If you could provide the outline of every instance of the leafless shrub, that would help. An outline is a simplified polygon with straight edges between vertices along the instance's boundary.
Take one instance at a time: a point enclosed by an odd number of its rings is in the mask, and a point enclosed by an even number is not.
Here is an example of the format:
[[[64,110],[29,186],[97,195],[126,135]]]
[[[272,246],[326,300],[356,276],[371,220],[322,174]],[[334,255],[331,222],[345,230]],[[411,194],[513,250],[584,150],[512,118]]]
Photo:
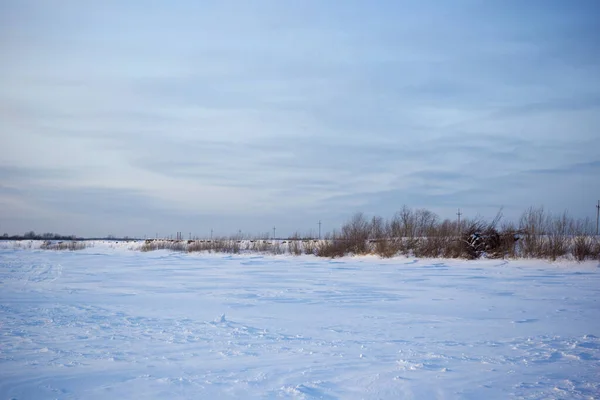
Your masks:
[[[429,238],[421,237],[414,240],[414,248],[411,249],[414,256],[418,257],[433,258],[439,256],[439,251],[438,247],[434,241],[430,241]]]
[[[281,242],[278,240],[273,240],[269,251],[273,254],[275,255],[282,254],[285,252],[284,247],[284,243],[285,243],[286,246],[288,244],[284,242],[286,241],[282,242]]]
[[[545,227],[546,234],[544,240],[542,248],[543,250],[543,254],[553,260],[554,260],[567,254],[568,250],[568,241],[572,232],[572,220],[565,211],[562,215],[557,216],[547,215]]]
[[[519,247],[522,256],[529,258],[541,257],[543,253],[544,249],[543,237],[545,232],[547,217],[544,211],[543,207],[531,207],[523,213],[519,222],[519,229],[522,233]]]
[[[386,238],[375,240],[374,245],[374,253],[383,258],[389,258],[393,257],[398,254],[399,250],[397,245],[397,241]]]
[[[435,230],[438,220],[438,216],[434,213],[428,210],[424,209],[417,209],[414,214],[414,218],[416,225],[416,236],[421,237],[425,237]]]
[[[589,236],[577,236],[573,238],[573,246],[572,253],[575,259],[580,262],[585,260],[589,258],[594,258],[595,246],[593,238]]]
[[[368,254],[369,252],[368,240],[371,232],[371,226],[369,222],[365,217],[363,213],[356,213],[350,220],[350,221],[341,226],[341,237],[336,246],[346,247],[344,253],[350,253],[355,255]]]
[[[596,236],[593,240],[592,251],[592,255],[596,260],[600,261],[600,237]]]
[[[347,254],[347,248],[346,243],[340,240],[332,240],[330,241],[321,241],[317,247],[316,251],[316,255],[320,257],[334,258],[338,257],[342,257]]]
[[[404,254],[411,255],[411,254],[416,256],[415,251],[420,244],[420,239],[415,237],[402,237],[398,238],[395,238],[398,247],[400,252]]]
[[[203,251],[207,250],[208,245],[209,244],[204,241],[198,240],[194,240],[190,242],[188,240],[187,249],[185,249],[189,252],[196,252]]]
[[[231,238],[230,239],[222,241],[222,248],[218,251],[221,252],[237,254],[240,253],[241,249],[241,245],[242,241],[237,239]]]
[[[371,219],[370,226],[370,230],[368,251],[376,254],[383,258],[390,258],[396,255],[399,251],[398,241],[393,236],[391,223],[386,221],[381,217],[375,216]]]
[[[382,240],[388,238],[389,226],[382,217],[378,216],[373,216],[370,223],[368,227],[370,229],[369,238],[371,240]]]
[[[302,248],[302,243],[300,239],[300,235],[296,232],[290,239],[288,245],[288,250],[290,254],[297,255],[297,256],[302,254],[303,253]]]
[[[172,251],[189,252],[204,252],[239,253],[241,249],[240,242],[234,239],[220,238],[210,240],[146,240],[139,250],[143,251],[168,250]]]
[[[458,238],[452,236],[444,238],[444,241],[440,245],[442,249],[441,257],[448,258],[463,258],[464,256],[462,250],[462,246]]]
[[[439,240],[425,240],[435,229],[439,217],[434,213],[428,210],[422,209],[418,209],[414,211],[407,206],[403,206],[401,210],[395,214],[389,224],[390,237],[393,242],[393,246],[400,252],[406,254],[412,254],[416,256],[429,257],[434,257],[436,253],[440,253]]]
[[[338,234],[334,231],[332,235],[326,235],[324,240],[320,240],[316,245],[315,254],[320,257],[334,258],[338,257],[342,257],[347,254],[348,247],[344,240],[340,238]]]
[[[86,248],[91,246],[90,244],[84,241],[61,241],[55,242],[49,241],[45,241],[40,245],[40,249],[47,250],[67,250],[71,251],[82,250]]]
[[[255,240],[252,242],[251,251],[259,252],[264,253],[270,252],[272,245],[270,241],[269,240],[259,239],[260,240]]]
[[[305,239],[304,241],[303,239],[302,247],[304,254],[311,255],[316,255],[318,241],[317,240],[309,239]]]
[[[31,249],[32,247],[32,240],[20,241],[16,241],[13,245],[15,249]]]
[[[428,236],[435,242],[435,246],[441,257],[450,258],[456,258],[463,257],[461,244],[459,238],[458,226],[456,222],[446,219],[435,227],[430,229]]]
[[[393,237],[402,238],[413,238],[417,235],[416,228],[416,217],[412,210],[406,206],[402,206],[404,207],[399,212],[395,214],[390,224],[391,229],[391,233]]]
[[[510,258],[515,258],[517,255],[517,244],[520,239],[520,232],[515,226],[512,222],[504,222],[500,228],[501,236],[501,245],[504,251],[504,256]]]
[[[166,239],[164,240],[146,240],[139,250],[143,251],[143,252],[160,250],[183,251],[187,251],[187,242],[180,240],[174,240]]]
[[[470,259],[475,259],[484,256],[491,258],[500,258],[504,257],[511,252],[512,241],[514,243],[514,235],[510,232],[500,232],[497,227],[502,217],[502,210],[500,210],[494,219],[489,223],[479,217],[466,223],[466,227],[461,237],[461,241],[462,245],[461,254]]]

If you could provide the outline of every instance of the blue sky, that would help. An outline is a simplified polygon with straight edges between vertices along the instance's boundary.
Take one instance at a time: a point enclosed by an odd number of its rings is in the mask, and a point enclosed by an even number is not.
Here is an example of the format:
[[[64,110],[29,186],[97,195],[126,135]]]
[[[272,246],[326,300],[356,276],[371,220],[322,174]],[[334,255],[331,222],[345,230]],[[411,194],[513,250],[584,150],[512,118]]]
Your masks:
[[[0,6],[0,172],[0,232],[48,231],[84,235],[166,235],[180,231],[200,235],[217,234],[270,232],[275,225],[279,234],[316,231],[319,219],[327,231],[355,212],[390,216],[404,205],[427,208],[451,219],[460,206],[465,216],[493,216],[501,206],[507,219],[515,219],[531,204],[581,217],[595,217],[594,203],[600,198],[600,3],[593,1],[297,1],[103,1],[1,1]]]

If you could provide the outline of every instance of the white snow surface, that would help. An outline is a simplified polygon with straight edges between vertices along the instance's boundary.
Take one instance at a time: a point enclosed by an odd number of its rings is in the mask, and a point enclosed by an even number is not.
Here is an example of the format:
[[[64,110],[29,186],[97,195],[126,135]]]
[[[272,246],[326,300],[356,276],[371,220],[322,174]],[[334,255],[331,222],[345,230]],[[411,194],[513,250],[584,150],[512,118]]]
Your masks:
[[[0,399],[225,399],[229,398],[368,399],[600,399],[600,269],[598,263],[484,260],[472,261],[401,258],[351,257],[333,260],[310,257],[171,253],[163,251],[145,253],[128,250],[126,245],[99,244],[77,252],[0,248]]]

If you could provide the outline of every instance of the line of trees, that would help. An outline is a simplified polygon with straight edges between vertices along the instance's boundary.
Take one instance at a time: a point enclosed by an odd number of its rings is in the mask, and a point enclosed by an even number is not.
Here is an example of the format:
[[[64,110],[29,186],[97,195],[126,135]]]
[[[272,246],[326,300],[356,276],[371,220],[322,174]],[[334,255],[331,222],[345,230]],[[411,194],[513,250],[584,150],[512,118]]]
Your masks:
[[[389,220],[378,216],[368,217],[361,213],[355,214],[337,230],[325,235],[323,240],[307,238],[296,234],[287,239],[277,240],[264,239],[265,235],[254,238],[236,236],[202,240],[175,241],[163,240],[147,240],[142,247],[143,251],[166,249],[181,251],[200,251],[238,253],[244,251],[254,251],[275,254],[287,253],[296,255],[307,254],[333,258],[348,255],[376,254],[382,257],[391,257],[401,254],[419,257],[434,257],[475,259],[480,257],[497,258],[543,258],[555,260],[560,257],[571,256],[580,261],[588,259],[600,259],[600,238],[594,235],[594,223],[589,219],[576,219],[566,213],[552,214],[539,207],[531,207],[523,213],[517,223],[503,222],[501,210],[491,222],[479,217],[460,221],[439,218],[437,214],[425,209],[411,209],[405,206]]]
[[[55,233],[37,233],[34,231],[30,231],[20,235],[9,235],[8,233],[4,233],[0,238],[0,240],[41,240],[45,241],[52,240],[50,241],[65,240],[77,240],[81,241],[86,240],[109,240],[119,241],[136,240],[127,236],[121,237],[123,238],[118,238],[113,235],[109,235],[105,237],[89,237],[85,238],[75,235],[66,235]]]
[[[75,235],[65,235],[54,233],[45,233],[39,234],[33,231],[29,231],[22,235],[9,235],[8,233],[4,233],[0,238],[0,239],[5,240],[81,240]]]
[[[488,221],[480,217],[459,221],[439,218],[437,214],[425,209],[411,209],[405,206],[389,220],[378,216],[368,217],[362,213],[356,213],[338,229],[325,235],[322,240],[296,234],[286,239],[268,239],[268,233],[256,237],[236,235],[208,240],[189,240],[147,239],[141,247],[142,251],[166,249],[177,251],[199,252],[203,251],[237,253],[245,251],[278,254],[312,254],[323,257],[375,254],[385,258],[401,254],[419,257],[434,257],[475,259],[480,257],[497,258],[542,258],[554,260],[561,257],[570,256],[580,261],[588,259],[600,259],[600,237],[594,235],[596,223],[588,218],[580,219],[573,218],[566,212],[555,214],[548,212],[542,207],[531,207],[525,211],[517,222],[503,222],[501,209],[493,220]],[[21,236],[4,235],[4,239],[18,240],[27,239],[50,241],[65,240],[82,240],[75,237],[49,233],[39,235],[31,231]],[[55,248],[54,244],[48,243],[46,248]]]
[[[378,216],[367,219],[363,213],[357,213],[337,231],[330,235],[320,255],[334,257],[349,254],[377,254],[383,257],[405,254],[423,257],[467,258],[473,259],[485,256],[489,258],[517,257],[528,258],[546,258],[554,260],[560,257],[571,255],[578,260],[593,259],[600,259],[600,239],[594,235],[594,223],[589,219],[575,219],[566,212],[559,214],[553,214],[540,207],[531,207],[524,212],[517,223],[503,222],[501,210],[492,221],[487,221],[480,217],[461,221],[441,220],[436,214],[424,209],[413,210],[405,207],[388,221]]]

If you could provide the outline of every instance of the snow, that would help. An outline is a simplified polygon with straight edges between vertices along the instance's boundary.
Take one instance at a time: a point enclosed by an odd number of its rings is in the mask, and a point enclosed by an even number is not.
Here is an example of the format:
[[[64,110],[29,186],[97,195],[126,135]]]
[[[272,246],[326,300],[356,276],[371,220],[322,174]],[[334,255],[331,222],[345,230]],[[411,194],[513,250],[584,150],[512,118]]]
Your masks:
[[[97,243],[91,248],[74,252],[4,246],[0,251],[0,397],[17,399],[194,398],[402,399],[566,399],[600,398],[600,269],[597,263],[550,263],[545,261],[493,260],[473,261],[362,257],[331,260],[311,257],[169,253],[162,251],[144,253],[127,249],[132,245]]]

